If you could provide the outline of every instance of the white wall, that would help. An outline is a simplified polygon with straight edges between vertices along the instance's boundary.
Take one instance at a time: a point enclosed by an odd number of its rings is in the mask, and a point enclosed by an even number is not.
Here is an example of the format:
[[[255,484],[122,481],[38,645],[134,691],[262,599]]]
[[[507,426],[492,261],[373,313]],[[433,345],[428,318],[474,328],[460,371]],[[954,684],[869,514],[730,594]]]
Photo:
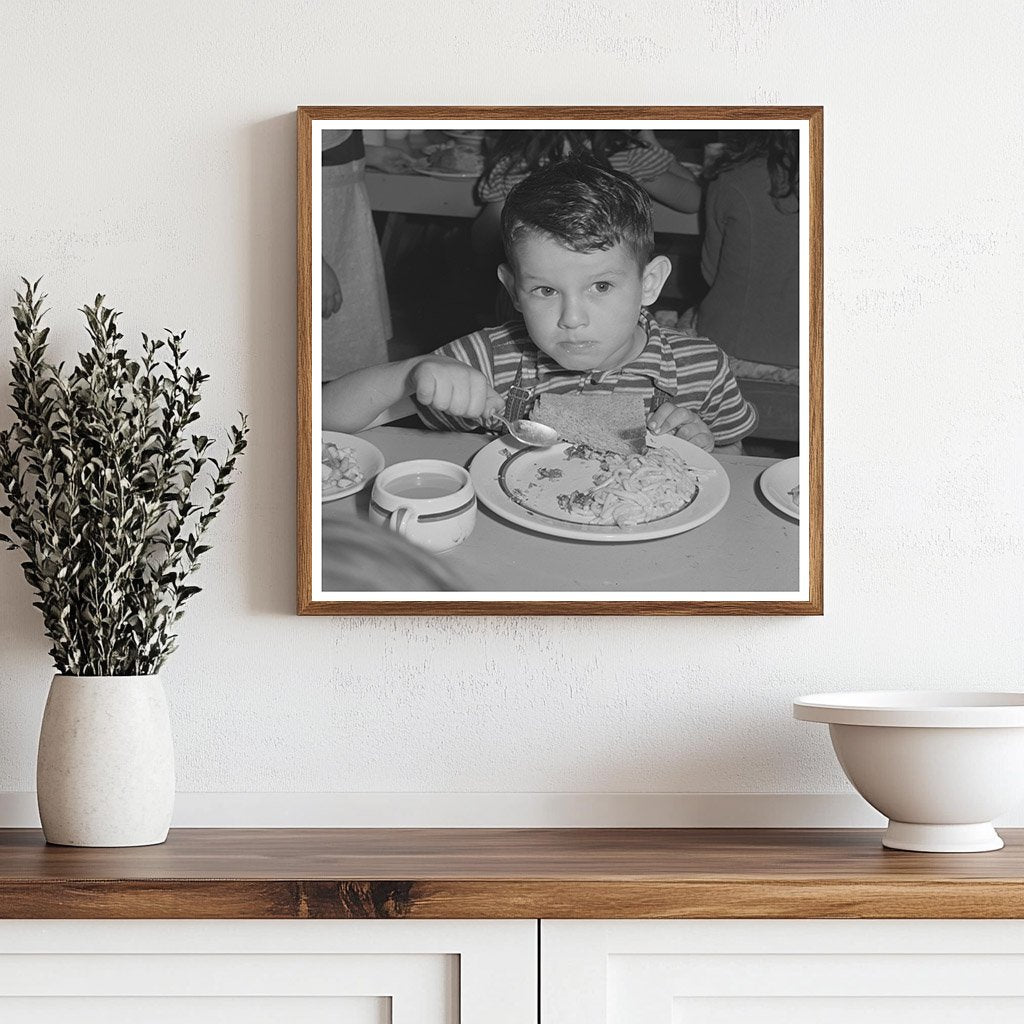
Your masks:
[[[847,794],[823,727],[792,722],[788,702],[800,692],[877,687],[1015,688],[1021,686],[1021,457],[1022,83],[1016,67],[1024,10],[1017,2],[688,2],[548,0],[366,3],[220,0],[130,3],[5,0],[0,5],[0,293],[8,307],[19,277],[45,275],[56,350],[68,355],[84,336],[75,310],[100,290],[124,313],[125,336],[187,326],[194,358],[213,378],[204,405],[208,433],[246,408],[253,419],[252,448],[198,582],[206,586],[183,621],[181,648],[166,668],[183,794],[252,793],[246,800],[183,795],[178,823],[376,820],[373,807],[393,807],[395,823],[436,820],[571,820],[581,806],[664,821],[714,818],[720,806],[782,822],[797,804],[767,800],[463,798],[344,799],[327,793]],[[824,104],[826,112],[826,615],[819,619],[298,619],[294,614],[294,108],[300,104],[423,103]],[[0,823],[33,823],[34,747],[51,667],[17,554],[0,554]],[[830,805],[833,819],[865,819],[853,797]]]

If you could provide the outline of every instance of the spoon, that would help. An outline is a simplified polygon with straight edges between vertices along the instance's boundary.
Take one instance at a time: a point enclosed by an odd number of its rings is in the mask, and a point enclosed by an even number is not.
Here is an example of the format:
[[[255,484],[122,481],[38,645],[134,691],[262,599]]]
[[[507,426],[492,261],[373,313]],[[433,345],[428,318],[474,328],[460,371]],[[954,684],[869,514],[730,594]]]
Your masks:
[[[494,413],[492,418],[504,424],[513,438],[525,445],[532,447],[548,447],[557,443],[560,439],[557,431],[553,428],[535,421],[525,419],[509,420],[500,414]]]

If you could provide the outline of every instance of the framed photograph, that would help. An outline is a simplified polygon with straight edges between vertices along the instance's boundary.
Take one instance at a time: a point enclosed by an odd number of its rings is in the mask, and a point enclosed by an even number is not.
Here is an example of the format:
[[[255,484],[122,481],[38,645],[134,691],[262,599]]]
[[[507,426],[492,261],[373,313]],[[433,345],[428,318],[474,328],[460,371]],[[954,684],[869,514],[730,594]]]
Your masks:
[[[303,107],[298,109],[297,438],[298,612],[331,615],[477,615],[822,614],[822,108],[818,107]]]

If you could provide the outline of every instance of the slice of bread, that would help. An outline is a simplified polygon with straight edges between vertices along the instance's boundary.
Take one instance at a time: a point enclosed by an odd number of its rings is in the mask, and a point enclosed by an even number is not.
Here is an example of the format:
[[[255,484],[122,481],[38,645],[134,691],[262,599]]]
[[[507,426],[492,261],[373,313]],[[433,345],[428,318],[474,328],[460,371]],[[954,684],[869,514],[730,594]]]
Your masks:
[[[615,452],[622,455],[641,454],[646,450],[646,412],[643,397],[635,394],[588,393],[567,395],[545,394],[538,396],[530,418],[554,428],[562,439],[571,443],[582,443],[599,452]]]

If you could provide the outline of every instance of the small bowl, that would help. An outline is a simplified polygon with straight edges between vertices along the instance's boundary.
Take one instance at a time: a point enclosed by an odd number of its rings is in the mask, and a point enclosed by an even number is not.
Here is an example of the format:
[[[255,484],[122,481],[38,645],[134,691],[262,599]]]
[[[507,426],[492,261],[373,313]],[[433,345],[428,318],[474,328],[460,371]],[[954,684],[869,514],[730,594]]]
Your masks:
[[[835,753],[848,779],[866,801],[891,820],[881,840],[887,848],[928,852],[978,852],[999,850],[1004,843],[990,822],[1024,800],[1024,693],[1000,692],[877,691],[807,695],[794,702],[795,719],[828,724]]]

